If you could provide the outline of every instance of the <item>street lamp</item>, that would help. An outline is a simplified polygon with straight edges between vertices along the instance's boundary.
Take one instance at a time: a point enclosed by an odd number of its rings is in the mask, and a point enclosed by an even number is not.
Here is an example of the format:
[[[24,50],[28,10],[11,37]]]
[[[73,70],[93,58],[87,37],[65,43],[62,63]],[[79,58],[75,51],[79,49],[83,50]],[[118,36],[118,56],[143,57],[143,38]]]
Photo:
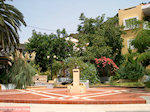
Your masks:
[[[51,58],[49,57],[51,56],[47,56],[47,59]]]
[[[53,57],[55,60],[57,58],[55,54]]]
[[[50,59],[51,65],[50,63],[51,75],[51,77],[50,77],[52,81],[52,70],[53,58],[55,58],[53,59],[57,58],[55,55],[53,56],[47,56],[47,59]],[[52,58],[50,58],[50,57],[51,57]]]

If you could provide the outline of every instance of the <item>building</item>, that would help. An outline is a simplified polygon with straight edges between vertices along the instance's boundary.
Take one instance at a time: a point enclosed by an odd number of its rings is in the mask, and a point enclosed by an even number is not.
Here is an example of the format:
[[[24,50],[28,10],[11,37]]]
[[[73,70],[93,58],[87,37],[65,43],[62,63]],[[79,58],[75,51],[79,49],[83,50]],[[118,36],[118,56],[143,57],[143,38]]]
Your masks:
[[[125,30],[126,34],[122,35],[122,37],[124,40],[123,44],[124,46],[122,50],[122,54],[124,54],[128,53],[128,49],[130,45],[130,48],[134,50],[134,48],[135,47],[131,46],[131,42],[136,36],[135,32],[133,32],[133,29],[138,28],[147,28],[146,25],[146,21],[144,25],[139,25],[135,24],[135,21],[140,20],[144,20],[144,18],[150,16],[150,4],[142,4],[132,7],[124,9],[120,9],[118,12],[119,21],[119,25],[124,26],[124,32]]]
[[[70,36],[66,38],[66,41],[70,41],[74,43],[73,50],[76,50],[74,51],[78,50],[77,46],[78,40]],[[72,35],[73,35],[73,34],[72,33]]]

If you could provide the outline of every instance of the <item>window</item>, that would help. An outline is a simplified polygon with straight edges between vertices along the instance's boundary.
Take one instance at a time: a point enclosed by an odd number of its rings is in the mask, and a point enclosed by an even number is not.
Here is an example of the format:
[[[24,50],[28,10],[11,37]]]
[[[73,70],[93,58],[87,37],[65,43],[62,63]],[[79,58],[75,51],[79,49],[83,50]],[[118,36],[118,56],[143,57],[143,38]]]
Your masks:
[[[131,42],[135,39],[128,39],[127,42],[127,48],[134,49],[134,47],[135,46],[131,45]]]
[[[124,30],[135,29],[133,28],[138,28],[138,24],[136,22],[138,19],[138,17],[134,17],[130,18],[124,19],[124,26],[125,26]]]

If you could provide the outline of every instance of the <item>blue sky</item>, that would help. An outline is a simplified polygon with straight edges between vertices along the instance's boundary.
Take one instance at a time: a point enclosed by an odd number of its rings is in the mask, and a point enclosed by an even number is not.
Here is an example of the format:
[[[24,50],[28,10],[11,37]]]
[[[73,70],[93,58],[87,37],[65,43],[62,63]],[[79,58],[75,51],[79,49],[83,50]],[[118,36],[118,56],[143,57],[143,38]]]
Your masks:
[[[32,30],[34,30],[34,28],[37,32],[48,33],[46,34],[54,33],[58,29],[66,28],[68,34],[72,33],[76,33],[77,27],[80,22],[79,17],[82,12],[88,17],[92,17],[94,18],[103,14],[105,14],[107,18],[108,17],[112,17],[117,14],[119,9],[122,9],[137,5],[141,3],[149,2],[149,0],[15,0],[6,2],[13,5],[22,12],[25,18],[24,18],[28,26],[26,27],[21,27],[21,32],[19,32],[20,38],[20,42],[24,42],[29,39],[32,35]],[[51,31],[45,30],[43,30],[35,28],[29,27],[30,26],[38,27],[41,28],[48,29]]]

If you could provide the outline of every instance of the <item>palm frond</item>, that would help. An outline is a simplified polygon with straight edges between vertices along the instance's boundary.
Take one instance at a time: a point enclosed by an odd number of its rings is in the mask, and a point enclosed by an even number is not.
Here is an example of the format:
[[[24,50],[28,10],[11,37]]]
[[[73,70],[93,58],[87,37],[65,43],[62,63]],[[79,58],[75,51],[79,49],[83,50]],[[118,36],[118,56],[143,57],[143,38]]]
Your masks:
[[[26,25],[26,23],[25,23],[23,14],[16,8],[13,5],[5,4],[3,0],[1,0],[0,3],[0,44],[1,44],[3,49],[6,50],[6,48],[9,48],[10,51],[11,48],[15,48],[19,43],[19,37],[18,30],[20,30],[20,27],[22,23],[25,27]]]
[[[147,60],[150,60],[150,51],[146,51],[148,52],[144,52],[139,55],[137,61],[140,62]]]

